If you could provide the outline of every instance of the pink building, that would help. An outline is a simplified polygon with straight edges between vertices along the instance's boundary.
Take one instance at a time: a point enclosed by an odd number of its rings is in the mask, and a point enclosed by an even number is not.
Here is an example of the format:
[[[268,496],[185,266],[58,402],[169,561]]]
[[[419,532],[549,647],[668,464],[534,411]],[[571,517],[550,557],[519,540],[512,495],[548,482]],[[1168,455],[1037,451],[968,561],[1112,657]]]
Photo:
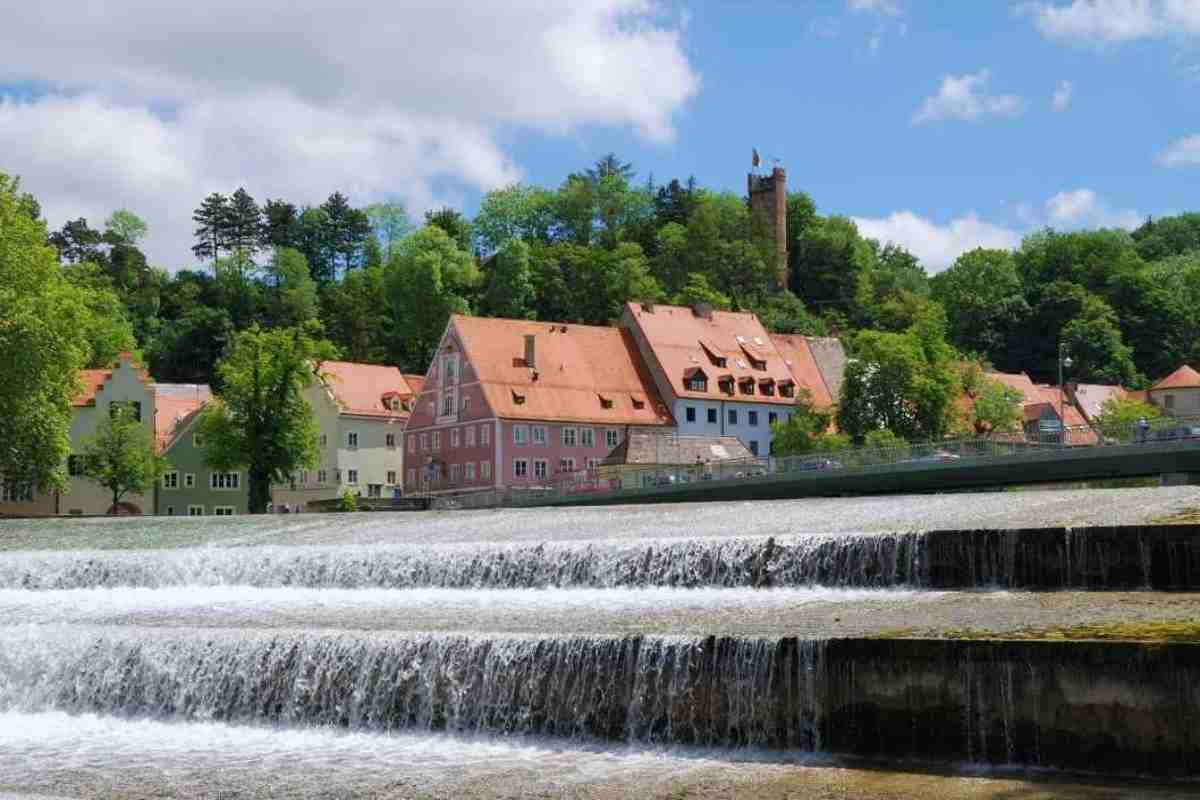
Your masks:
[[[671,429],[675,423],[658,395],[628,331],[615,328],[454,315],[450,319],[405,428],[405,492],[460,493],[493,489],[532,488],[562,480],[595,481],[595,467],[634,429]]]

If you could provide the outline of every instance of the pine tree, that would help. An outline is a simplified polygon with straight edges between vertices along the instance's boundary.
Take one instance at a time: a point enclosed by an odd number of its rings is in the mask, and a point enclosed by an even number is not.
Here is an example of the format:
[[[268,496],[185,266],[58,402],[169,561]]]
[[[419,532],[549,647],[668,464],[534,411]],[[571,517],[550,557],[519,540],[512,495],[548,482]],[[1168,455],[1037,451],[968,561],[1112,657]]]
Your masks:
[[[233,195],[227,207],[223,224],[225,240],[230,251],[250,257],[261,248],[261,243],[263,224],[261,210],[253,198],[243,188],[239,188]]]
[[[192,251],[198,259],[212,259],[214,266],[222,251],[228,248],[225,237],[229,200],[224,195],[214,193],[209,195],[195,211],[192,218],[198,226],[193,233],[198,243],[192,247]]]

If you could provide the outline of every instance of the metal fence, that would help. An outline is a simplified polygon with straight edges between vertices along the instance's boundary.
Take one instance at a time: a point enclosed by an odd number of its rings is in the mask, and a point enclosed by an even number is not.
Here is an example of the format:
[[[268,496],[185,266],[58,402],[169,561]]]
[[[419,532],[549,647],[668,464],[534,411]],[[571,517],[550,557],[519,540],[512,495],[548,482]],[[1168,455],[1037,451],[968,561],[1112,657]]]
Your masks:
[[[492,501],[499,505],[535,505],[549,500],[620,495],[634,497],[670,487],[710,482],[772,479],[780,475],[826,474],[832,471],[872,470],[890,466],[945,464],[965,466],[986,459],[1022,458],[1039,459],[1069,451],[1136,447],[1154,443],[1185,442],[1200,446],[1200,417],[1165,417],[1122,425],[1072,428],[1055,432],[1053,440],[1041,436],[1005,435],[909,444],[886,448],[861,447],[791,456],[731,462],[638,468],[626,467],[616,476],[605,476],[591,470],[564,477],[543,486],[509,490],[495,495]]]

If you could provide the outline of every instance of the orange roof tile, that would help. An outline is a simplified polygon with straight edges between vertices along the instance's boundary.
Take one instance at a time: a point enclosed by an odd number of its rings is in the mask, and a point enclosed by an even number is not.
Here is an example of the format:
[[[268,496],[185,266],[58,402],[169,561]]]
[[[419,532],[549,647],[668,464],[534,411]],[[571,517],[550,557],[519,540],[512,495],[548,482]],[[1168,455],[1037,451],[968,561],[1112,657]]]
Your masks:
[[[111,376],[112,369],[86,369],[80,371],[79,379],[81,390],[72,400],[72,406],[79,407],[94,405],[97,393]]]
[[[639,327],[677,396],[686,398],[715,399],[726,397],[714,381],[710,381],[706,392],[687,390],[684,375],[693,365],[734,375],[734,379],[771,377],[778,383],[792,378],[792,374],[768,333],[753,313],[711,311],[711,318],[697,315],[690,307],[655,305],[649,310],[640,304],[628,303],[627,309]],[[745,395],[739,393],[733,398],[740,401],[792,405],[795,398],[758,393]],[[709,351],[715,348],[727,359],[725,366],[713,365]],[[765,369],[754,369],[750,355],[765,362]]]
[[[1076,384],[1072,394],[1076,404],[1087,419],[1094,420],[1102,414],[1104,404],[1111,399],[1125,399],[1129,394],[1123,387],[1114,385],[1082,384]]]
[[[155,411],[154,425],[156,445],[159,452],[163,452],[169,448],[178,432],[183,428],[193,415],[207,404],[212,396],[210,386],[202,384],[155,384],[153,388]]]
[[[385,395],[395,394],[406,400],[411,398],[414,392],[398,368],[389,366],[339,361],[325,361],[320,364],[319,370],[325,377],[327,385],[343,413],[358,415],[400,419],[408,416],[406,411],[394,411],[384,402]]]
[[[450,320],[493,413],[503,418],[627,425],[666,425],[674,424],[639,356],[631,334],[617,328],[454,315]],[[534,336],[536,369],[531,369],[523,364],[526,334]]]
[[[425,375],[403,374],[403,378],[410,388],[414,397],[420,395],[423,389],[425,381]]]
[[[1200,372],[1185,364],[1150,388],[1150,391],[1173,389],[1183,389],[1200,388]]]
[[[819,407],[827,407],[833,404],[832,395],[822,375],[807,338],[801,335],[771,334],[771,339],[799,387],[807,388],[811,394],[814,404]]]

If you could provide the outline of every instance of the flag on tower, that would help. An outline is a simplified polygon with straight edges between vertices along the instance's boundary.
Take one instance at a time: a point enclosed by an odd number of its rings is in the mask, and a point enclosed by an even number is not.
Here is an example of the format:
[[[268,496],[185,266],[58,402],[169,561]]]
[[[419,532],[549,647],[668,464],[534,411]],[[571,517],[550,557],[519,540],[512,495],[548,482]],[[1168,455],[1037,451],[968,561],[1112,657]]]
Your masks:
[[[752,148],[752,166],[756,168],[760,165],[760,158],[758,152],[756,148]]]

